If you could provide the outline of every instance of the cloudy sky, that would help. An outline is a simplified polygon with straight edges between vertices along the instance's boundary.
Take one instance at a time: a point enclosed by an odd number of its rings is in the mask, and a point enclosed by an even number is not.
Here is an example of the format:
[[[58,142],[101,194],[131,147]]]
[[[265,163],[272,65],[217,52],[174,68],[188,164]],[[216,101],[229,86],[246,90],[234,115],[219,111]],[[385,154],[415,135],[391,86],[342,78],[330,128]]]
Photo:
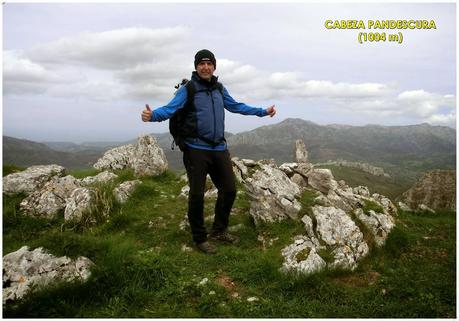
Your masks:
[[[315,4],[307,3],[285,4],[204,3],[161,4],[35,4],[6,2],[3,6],[3,134],[38,141],[110,141],[131,139],[142,133],[167,131],[168,122],[156,123],[141,123],[140,114],[146,102],[154,108],[164,105],[172,98],[175,84],[192,73],[195,52],[206,47],[218,57],[216,74],[235,99],[257,107],[277,106],[278,114],[273,118],[259,118],[226,113],[226,129],[234,133],[279,122],[287,118],[300,118],[322,124],[337,123],[355,125],[377,124],[386,125],[405,125],[423,123],[456,127],[456,3],[431,4],[397,3],[375,4]],[[357,36],[360,31],[369,32],[375,30],[329,30],[324,27],[325,20],[381,20],[394,19],[435,20],[436,30],[378,30],[387,34],[402,31],[403,43],[386,42],[358,43]]]

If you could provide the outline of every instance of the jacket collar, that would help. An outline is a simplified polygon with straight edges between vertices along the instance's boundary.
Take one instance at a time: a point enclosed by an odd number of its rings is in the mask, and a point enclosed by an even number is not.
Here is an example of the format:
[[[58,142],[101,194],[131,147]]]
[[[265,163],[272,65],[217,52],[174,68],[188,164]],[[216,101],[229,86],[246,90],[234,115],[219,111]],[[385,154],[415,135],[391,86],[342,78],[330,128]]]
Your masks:
[[[199,76],[195,70],[194,72],[193,70],[191,79],[194,81],[204,85],[205,86],[212,87],[217,83],[218,79],[219,78],[213,75],[210,82],[202,79]]]

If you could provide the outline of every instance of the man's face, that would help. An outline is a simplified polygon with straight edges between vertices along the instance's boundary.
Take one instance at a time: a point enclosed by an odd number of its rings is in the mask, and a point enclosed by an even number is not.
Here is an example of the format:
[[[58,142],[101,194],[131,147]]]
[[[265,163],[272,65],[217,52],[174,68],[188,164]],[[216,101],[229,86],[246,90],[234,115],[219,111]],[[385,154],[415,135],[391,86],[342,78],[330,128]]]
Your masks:
[[[215,70],[215,67],[211,61],[202,61],[197,65],[196,70],[200,78],[204,80],[210,81],[212,77]]]

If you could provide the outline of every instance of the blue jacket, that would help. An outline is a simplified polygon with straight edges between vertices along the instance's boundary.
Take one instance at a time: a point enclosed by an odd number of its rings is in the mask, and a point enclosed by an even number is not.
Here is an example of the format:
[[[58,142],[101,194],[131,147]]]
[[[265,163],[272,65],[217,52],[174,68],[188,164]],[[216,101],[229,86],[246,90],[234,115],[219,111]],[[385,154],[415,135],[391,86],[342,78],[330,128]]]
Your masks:
[[[200,79],[196,72],[193,72],[191,80],[195,88],[194,103],[195,108],[187,114],[189,118],[195,119],[197,128],[198,138],[186,137],[185,142],[189,147],[198,149],[222,151],[227,149],[226,143],[224,139],[225,124],[224,123],[225,116],[224,109],[234,113],[239,113],[245,115],[255,115],[261,117],[268,115],[265,109],[253,107],[235,101],[229,94],[227,90],[223,87],[223,97],[218,88],[214,86],[217,81],[217,77],[213,76],[210,82]],[[187,100],[187,91],[185,86],[181,86],[172,100],[167,105],[153,110],[153,114],[150,121],[159,122],[166,120],[172,117],[177,110],[183,108]],[[214,141],[217,145],[211,145],[208,141]],[[206,141],[199,138],[203,137]]]

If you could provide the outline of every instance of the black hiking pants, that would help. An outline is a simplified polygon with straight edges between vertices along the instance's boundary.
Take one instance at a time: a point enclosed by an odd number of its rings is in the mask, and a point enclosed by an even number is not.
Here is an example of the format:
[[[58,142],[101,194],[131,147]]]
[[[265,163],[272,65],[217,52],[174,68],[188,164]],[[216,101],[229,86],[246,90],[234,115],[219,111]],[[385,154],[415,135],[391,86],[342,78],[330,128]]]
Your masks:
[[[215,215],[211,233],[217,233],[225,231],[228,226],[230,212],[236,196],[236,190],[235,177],[232,169],[232,165],[229,152],[227,150],[223,151],[211,151],[188,148],[183,152],[183,160],[187,173],[190,188],[188,202],[188,217],[193,237],[193,241],[197,243],[201,243],[207,240],[207,233],[204,224],[204,217],[203,213],[204,205],[204,197],[206,178],[207,174],[209,174],[218,191],[218,195],[215,207]]]

